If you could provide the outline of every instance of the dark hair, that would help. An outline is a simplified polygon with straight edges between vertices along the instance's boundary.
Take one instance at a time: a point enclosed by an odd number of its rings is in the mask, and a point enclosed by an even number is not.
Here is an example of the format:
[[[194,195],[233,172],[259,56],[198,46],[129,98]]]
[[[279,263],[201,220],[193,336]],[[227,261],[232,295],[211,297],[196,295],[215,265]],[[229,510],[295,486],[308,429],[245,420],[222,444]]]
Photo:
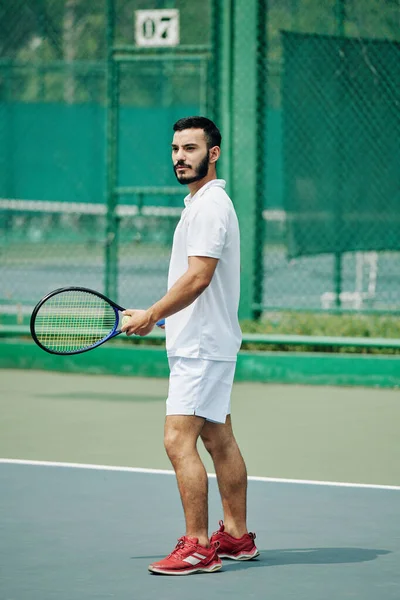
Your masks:
[[[216,146],[220,147],[222,138],[219,130],[215,123],[206,117],[198,116],[192,116],[183,118],[182,118],[175,123],[173,127],[173,131],[182,131],[188,129],[203,129],[208,149]]]

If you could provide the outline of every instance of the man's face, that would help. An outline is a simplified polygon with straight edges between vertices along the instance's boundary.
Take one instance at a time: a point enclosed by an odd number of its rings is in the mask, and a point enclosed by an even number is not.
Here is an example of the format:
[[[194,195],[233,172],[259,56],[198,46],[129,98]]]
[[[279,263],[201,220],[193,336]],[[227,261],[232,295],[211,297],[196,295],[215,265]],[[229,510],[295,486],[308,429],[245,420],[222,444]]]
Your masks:
[[[186,185],[200,180],[207,176],[209,168],[209,154],[203,129],[186,129],[186,130],[175,132],[172,144],[172,156],[174,172],[179,183]]]

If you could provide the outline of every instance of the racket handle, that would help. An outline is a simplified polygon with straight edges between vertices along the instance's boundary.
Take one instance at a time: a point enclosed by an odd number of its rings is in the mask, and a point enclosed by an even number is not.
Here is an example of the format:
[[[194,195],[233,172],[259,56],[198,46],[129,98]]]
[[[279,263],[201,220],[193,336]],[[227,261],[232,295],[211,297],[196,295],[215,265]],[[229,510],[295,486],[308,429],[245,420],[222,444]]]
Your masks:
[[[160,319],[162,320],[157,321],[156,325],[159,327],[163,327],[165,324],[165,319]],[[123,325],[129,321],[129,316],[125,315],[122,319],[122,325]]]

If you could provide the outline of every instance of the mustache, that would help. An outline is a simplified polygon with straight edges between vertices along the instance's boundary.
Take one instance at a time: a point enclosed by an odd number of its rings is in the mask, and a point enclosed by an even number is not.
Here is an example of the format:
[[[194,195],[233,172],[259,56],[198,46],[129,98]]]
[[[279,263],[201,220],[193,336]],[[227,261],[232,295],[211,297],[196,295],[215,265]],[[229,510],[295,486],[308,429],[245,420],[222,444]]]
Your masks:
[[[178,162],[174,165],[174,167],[175,171],[178,167],[182,167],[191,168],[191,166],[184,163],[185,162],[180,161]]]

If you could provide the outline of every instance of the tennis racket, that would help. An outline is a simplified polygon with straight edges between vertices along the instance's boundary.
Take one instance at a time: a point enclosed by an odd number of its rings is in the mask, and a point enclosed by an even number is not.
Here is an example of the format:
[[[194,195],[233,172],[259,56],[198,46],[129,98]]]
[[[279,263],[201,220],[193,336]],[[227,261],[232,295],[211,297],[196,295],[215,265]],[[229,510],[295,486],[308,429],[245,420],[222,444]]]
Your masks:
[[[65,355],[82,353],[95,348],[120,334],[124,319],[130,318],[121,314],[125,309],[102,294],[96,291],[82,287],[64,287],[51,292],[41,299],[32,312],[30,323],[30,330],[33,339],[40,348],[52,354]],[[160,327],[164,325],[165,319],[156,323]]]

